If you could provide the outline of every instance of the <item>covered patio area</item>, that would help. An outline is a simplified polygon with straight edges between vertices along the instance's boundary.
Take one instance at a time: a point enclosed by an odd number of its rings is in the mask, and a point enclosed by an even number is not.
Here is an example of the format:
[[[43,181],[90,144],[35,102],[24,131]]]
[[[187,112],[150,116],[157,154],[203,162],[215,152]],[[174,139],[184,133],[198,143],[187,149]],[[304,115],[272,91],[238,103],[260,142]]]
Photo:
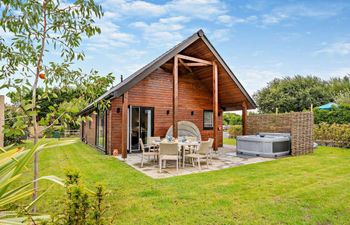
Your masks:
[[[136,153],[128,154],[128,158],[124,159],[120,156],[117,158],[135,169],[152,178],[155,179],[167,178],[175,176],[188,175],[188,174],[205,172],[218,170],[228,168],[244,165],[262,162],[274,160],[274,158],[266,158],[254,156],[242,155],[237,155],[236,151],[235,146],[224,145],[224,146],[219,148],[218,151],[212,152],[212,158],[211,162],[208,167],[205,162],[201,162],[201,169],[198,168],[198,166],[193,167],[191,163],[187,162],[184,168],[181,166],[177,173],[175,163],[171,161],[167,162],[167,167],[163,169],[161,173],[159,173],[159,164],[152,159],[144,161],[144,165],[141,169],[141,153]]]

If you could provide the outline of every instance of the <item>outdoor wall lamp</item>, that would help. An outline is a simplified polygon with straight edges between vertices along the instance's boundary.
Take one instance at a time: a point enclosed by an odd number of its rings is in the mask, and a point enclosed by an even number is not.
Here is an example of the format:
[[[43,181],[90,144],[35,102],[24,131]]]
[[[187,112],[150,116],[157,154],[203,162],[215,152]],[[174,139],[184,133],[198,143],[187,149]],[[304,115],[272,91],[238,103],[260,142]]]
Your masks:
[[[168,116],[170,112],[170,110],[167,110],[166,113]]]
[[[120,108],[117,108],[116,111],[118,113],[120,113]]]
[[[194,115],[194,111],[191,111],[191,115],[193,116]]]

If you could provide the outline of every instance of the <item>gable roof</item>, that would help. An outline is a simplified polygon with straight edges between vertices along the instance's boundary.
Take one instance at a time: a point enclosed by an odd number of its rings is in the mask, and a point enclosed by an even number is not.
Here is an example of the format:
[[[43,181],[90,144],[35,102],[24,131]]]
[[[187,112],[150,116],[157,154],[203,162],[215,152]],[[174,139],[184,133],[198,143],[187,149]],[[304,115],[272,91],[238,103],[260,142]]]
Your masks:
[[[200,30],[195,33],[183,41],[167,51],[157,58],[134,73],[102,95],[93,102],[83,109],[79,114],[82,114],[94,108],[94,104],[99,101],[103,99],[118,97],[124,94],[128,90],[155,70],[171,59],[177,54],[178,54],[199,39],[200,39],[204,42],[214,55],[217,60],[223,67],[225,71],[229,74],[231,78],[236,84],[240,90],[247,99],[252,107],[250,108],[256,108],[256,104],[247,92],[222,58],[207,38],[202,30]]]

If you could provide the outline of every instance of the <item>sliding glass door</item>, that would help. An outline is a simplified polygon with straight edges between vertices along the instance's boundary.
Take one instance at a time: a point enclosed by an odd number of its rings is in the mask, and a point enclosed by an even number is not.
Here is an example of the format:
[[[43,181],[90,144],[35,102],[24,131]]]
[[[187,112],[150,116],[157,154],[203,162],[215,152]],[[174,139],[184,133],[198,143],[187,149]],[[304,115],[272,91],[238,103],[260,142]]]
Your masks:
[[[105,150],[106,144],[106,127],[105,112],[103,111],[101,112],[99,112],[96,116],[97,120],[96,121],[96,146],[103,150]]]
[[[144,144],[147,142],[147,137],[153,136],[154,128],[153,130],[154,124],[154,108],[150,107],[146,107],[130,106],[129,111],[129,148],[128,148],[130,152],[135,151],[139,151],[139,139],[141,138]]]

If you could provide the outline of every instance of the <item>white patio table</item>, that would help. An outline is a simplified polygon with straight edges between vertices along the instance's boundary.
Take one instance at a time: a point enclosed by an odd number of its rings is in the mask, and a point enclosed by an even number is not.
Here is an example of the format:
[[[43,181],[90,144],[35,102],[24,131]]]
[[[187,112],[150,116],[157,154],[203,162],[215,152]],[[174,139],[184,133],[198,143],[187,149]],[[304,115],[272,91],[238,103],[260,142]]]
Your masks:
[[[185,148],[188,147],[198,147],[200,144],[200,142],[196,141],[186,141],[184,142],[178,142],[178,144],[181,148],[182,162],[183,160],[182,165],[184,169],[185,166]],[[158,141],[153,141],[152,144],[155,145],[160,146],[158,145],[162,142]]]
[[[186,141],[184,142],[179,142],[179,146],[181,146],[182,156],[183,164],[182,162],[183,169],[185,166],[185,148],[188,147],[198,147],[200,144],[200,142],[196,141]]]

